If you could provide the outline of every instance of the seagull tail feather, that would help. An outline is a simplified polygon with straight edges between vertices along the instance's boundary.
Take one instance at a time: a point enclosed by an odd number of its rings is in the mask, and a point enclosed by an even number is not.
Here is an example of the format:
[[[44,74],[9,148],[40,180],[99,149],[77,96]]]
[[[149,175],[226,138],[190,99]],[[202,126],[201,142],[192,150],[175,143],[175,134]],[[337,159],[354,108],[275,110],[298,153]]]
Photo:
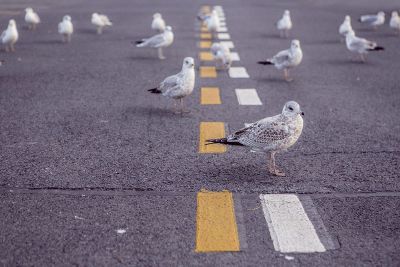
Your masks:
[[[160,94],[163,92],[157,88],[151,88],[153,89],[148,89],[149,92],[155,94]]]
[[[256,63],[263,65],[273,65],[273,63],[271,61],[267,60],[263,61],[259,61]]]
[[[137,46],[135,47],[142,47],[144,42],[146,41],[144,40],[140,40],[138,41],[133,42],[135,43],[131,42],[135,45]]]
[[[384,47],[380,46],[377,46],[372,49],[369,49],[369,51],[380,51],[384,50]]]
[[[240,143],[235,141],[228,141],[227,138],[222,138],[218,139],[210,139],[206,140],[206,145],[214,144],[218,144],[233,145],[244,146]]]

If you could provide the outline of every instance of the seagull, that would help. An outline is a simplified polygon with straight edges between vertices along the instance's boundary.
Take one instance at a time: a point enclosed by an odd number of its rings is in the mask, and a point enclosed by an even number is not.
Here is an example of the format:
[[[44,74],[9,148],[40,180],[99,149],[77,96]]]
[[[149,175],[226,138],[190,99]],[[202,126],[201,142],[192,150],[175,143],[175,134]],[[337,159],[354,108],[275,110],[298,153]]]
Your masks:
[[[348,15],[346,15],[344,20],[342,24],[340,25],[339,30],[339,34],[343,36],[344,36],[345,39],[347,33],[351,30],[351,31],[353,30],[351,24],[351,17]],[[343,42],[343,39],[341,39],[341,42]]]
[[[15,50],[14,45],[17,41],[19,36],[18,31],[16,25],[16,23],[14,19],[10,19],[9,22],[7,29],[4,31],[2,33],[0,37],[1,41],[5,46],[6,53],[7,52],[11,51],[14,52]]]
[[[285,10],[283,15],[281,19],[276,22],[275,24],[277,28],[280,32],[280,37],[284,37],[283,36],[287,38],[289,34],[289,30],[293,29],[292,28],[292,23],[289,10]]]
[[[365,62],[365,58],[364,55],[368,53],[370,51],[375,51],[384,50],[384,48],[380,46],[377,45],[377,43],[367,40],[363,38],[360,38],[356,36],[354,31],[352,30],[347,33],[346,38],[346,45],[347,49],[360,55],[362,62]]]
[[[213,144],[236,145],[249,147],[252,152],[263,152],[269,154],[268,163],[268,169],[271,174],[278,176],[285,176],[285,173],[278,169],[275,163],[275,154],[287,149],[296,143],[302,132],[303,126],[303,119],[304,113],[302,112],[298,103],[294,101],[289,101],[284,106],[281,114],[271,117],[264,118],[245,127],[231,134],[225,138],[206,140],[207,145]]]
[[[63,37],[62,41],[65,42],[70,42],[71,40],[71,36],[73,33],[73,25],[71,21],[71,17],[69,15],[65,15],[63,18],[62,23],[61,21],[58,25],[58,31]]]
[[[213,56],[215,63],[216,61],[216,66],[218,69],[222,69],[226,70],[230,68],[232,63],[232,61],[230,51],[228,47],[221,43],[213,43],[213,44],[210,49]]]
[[[219,19],[217,11],[214,9],[213,8],[211,15],[206,15],[203,19],[203,21],[207,28],[209,32],[214,33],[215,33],[218,31],[219,27]]]
[[[103,14],[93,13],[91,19],[91,23],[94,24],[97,28],[97,34],[102,34],[103,28],[106,26],[112,26],[112,23],[107,16]]]
[[[32,8],[29,7],[25,9],[26,14],[25,15],[25,21],[28,25],[28,28],[32,30],[35,30],[38,23],[39,25],[40,21],[41,23],[40,18],[38,15]]]
[[[174,37],[171,26],[166,26],[165,31],[162,33],[153,36],[147,39],[143,39],[139,41],[136,41],[136,46],[139,47],[146,47],[157,48],[158,52],[158,55],[159,59],[165,59],[164,55],[163,54],[162,48],[168,47],[173,43]]]
[[[390,24],[389,22],[390,27],[396,30],[399,35],[400,33],[400,18],[397,11],[393,11],[391,15]]]
[[[381,11],[376,14],[372,15],[363,15],[359,18],[359,22],[367,24],[375,29],[379,26],[383,25],[385,21],[385,13],[382,11]]]
[[[153,20],[151,26],[151,28],[159,33],[163,32],[164,31],[166,26],[165,22],[160,13],[155,13],[153,16]]]
[[[183,102],[183,98],[191,94],[194,88],[195,82],[194,59],[191,57],[186,57],[183,61],[182,70],[177,74],[168,77],[161,82],[158,87],[147,90],[150,92],[156,94],[161,94],[167,97],[172,98],[177,101],[174,103],[175,108],[175,113],[180,113],[189,112],[184,110]],[[176,108],[177,102],[179,100],[181,108],[180,112]]]
[[[300,41],[298,40],[292,40],[290,49],[285,50],[281,51],[273,57],[264,61],[259,61],[258,64],[267,65],[273,65],[279,70],[283,69],[284,71],[284,76],[285,80],[289,82],[293,80],[294,79],[289,78],[289,69],[297,66],[301,63],[303,56],[303,54],[300,45]]]

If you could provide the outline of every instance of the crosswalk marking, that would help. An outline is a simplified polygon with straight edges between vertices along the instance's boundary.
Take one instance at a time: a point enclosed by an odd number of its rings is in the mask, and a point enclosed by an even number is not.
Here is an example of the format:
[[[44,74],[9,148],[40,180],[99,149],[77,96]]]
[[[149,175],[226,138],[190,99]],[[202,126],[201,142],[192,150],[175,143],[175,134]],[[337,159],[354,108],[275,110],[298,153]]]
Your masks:
[[[204,105],[214,105],[221,104],[220,91],[218,87],[202,87],[201,90],[201,104]]]
[[[203,51],[199,53],[199,59],[202,61],[212,61],[213,59],[213,54],[212,56],[211,52],[210,52]]]
[[[216,78],[217,76],[216,68],[211,66],[201,66],[200,69],[200,77],[205,78]]]
[[[231,52],[231,60],[234,61],[240,61],[240,58],[238,53],[236,52]]]
[[[200,38],[203,39],[212,39],[212,34],[210,33],[200,33]]]
[[[231,67],[229,70],[229,76],[232,78],[249,78],[249,76],[246,69],[243,67]]]
[[[218,39],[223,40],[229,40],[231,38],[229,33],[219,33],[218,35]]]
[[[196,252],[215,252],[240,251],[240,244],[237,225],[235,215],[233,196],[231,192],[225,191],[220,192],[199,192],[197,195],[197,207],[196,230]]]
[[[210,139],[221,138],[225,137],[225,124],[222,122],[201,122],[200,124],[199,147],[199,153],[222,153],[226,152],[226,146],[218,144],[206,145],[206,140]]]
[[[217,32],[227,32],[228,31],[227,27],[219,27],[217,30]]]
[[[257,93],[256,89],[255,89],[249,88],[251,89],[235,89],[235,90],[239,104],[240,105],[262,105],[262,103]]]
[[[234,45],[232,41],[223,41],[219,42],[221,43],[227,47],[227,48],[232,49],[234,48]]]
[[[202,41],[200,42],[199,43],[199,47],[202,48],[210,48],[212,44],[211,41]]]
[[[326,249],[320,239],[312,223],[308,217],[298,197],[293,194],[266,194],[260,196],[263,211],[274,246],[275,250],[285,253],[301,253],[324,252]]]

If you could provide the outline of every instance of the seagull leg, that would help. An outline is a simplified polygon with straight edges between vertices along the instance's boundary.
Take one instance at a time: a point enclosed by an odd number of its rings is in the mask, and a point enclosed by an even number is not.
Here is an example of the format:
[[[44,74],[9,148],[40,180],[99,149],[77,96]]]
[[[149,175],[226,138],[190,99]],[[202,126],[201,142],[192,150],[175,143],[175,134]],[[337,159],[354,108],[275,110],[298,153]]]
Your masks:
[[[364,64],[366,61],[364,54],[360,54],[360,55],[361,60]]]
[[[5,51],[8,52],[9,52],[9,45],[7,45],[9,44],[5,45]]]
[[[177,106],[179,106],[177,104],[178,100],[174,100],[174,112],[175,114],[179,114],[182,112],[179,111]]]
[[[272,168],[271,168],[273,172],[271,173],[273,174],[277,176],[285,176],[285,173],[281,171],[278,169],[277,169],[275,161],[275,153],[277,152],[271,152],[271,160]],[[271,172],[271,170],[269,171]]]
[[[192,111],[188,110],[185,110],[184,105],[184,103],[183,98],[180,98],[181,108],[181,112],[184,113],[189,113]]]
[[[293,79],[289,77],[289,69],[285,68],[284,71],[284,77],[287,82],[289,82],[293,81]]]
[[[11,43],[10,46],[10,50],[11,52],[15,52],[15,48],[13,43]]]
[[[102,27],[98,27],[97,30],[97,34],[102,34]]]
[[[71,34],[68,34],[67,37],[67,41],[68,43],[71,42]]]
[[[289,31],[286,29],[284,30],[285,38],[288,38],[289,36]]]
[[[162,48],[160,46],[158,49],[157,47],[158,55],[158,56],[160,60],[164,60],[165,58],[163,54]]]

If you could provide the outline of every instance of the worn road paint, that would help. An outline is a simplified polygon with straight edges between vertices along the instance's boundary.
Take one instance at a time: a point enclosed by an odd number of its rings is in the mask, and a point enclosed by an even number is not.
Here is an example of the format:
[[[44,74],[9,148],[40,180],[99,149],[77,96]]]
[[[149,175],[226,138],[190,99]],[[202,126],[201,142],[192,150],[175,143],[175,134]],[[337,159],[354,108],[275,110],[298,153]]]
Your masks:
[[[200,33],[200,38],[203,39],[212,39],[212,34],[210,33]]]
[[[240,58],[238,53],[236,52],[232,52],[230,53],[231,55],[231,60],[234,61],[240,61]]]
[[[197,195],[197,207],[196,230],[196,252],[217,252],[240,251],[240,244],[237,225],[235,215],[234,203],[232,193],[226,191],[221,192],[199,192]]]
[[[262,103],[257,93],[256,89],[251,89],[236,89],[235,90],[239,104],[240,105],[262,105]]]
[[[211,66],[201,66],[200,69],[200,77],[203,78],[216,78],[217,76],[216,68]]]
[[[200,52],[199,55],[199,59],[202,61],[211,61],[213,60],[213,56],[211,52],[207,52],[203,51],[204,52]]]
[[[246,69],[243,67],[231,67],[229,70],[229,76],[232,78],[249,78],[249,76]]]
[[[210,41],[202,41],[199,43],[199,47],[202,48],[211,48],[212,42]]]
[[[204,105],[212,105],[221,104],[220,91],[218,87],[202,87],[201,90],[201,104]]]
[[[226,152],[226,146],[224,145],[218,144],[214,144],[206,145],[206,140],[211,139],[221,138],[225,137],[225,124],[222,122],[201,122],[200,124],[199,147],[199,153],[222,153]]]
[[[274,246],[275,250],[284,253],[302,253],[325,252],[326,249],[319,238],[314,226],[308,217],[298,197],[293,194],[266,194],[260,196],[263,212],[268,225],[269,230]]]
[[[218,35],[218,39],[223,40],[227,40],[231,39],[230,34],[228,33],[219,33]]]
[[[232,49],[234,48],[234,45],[232,41],[223,41],[219,42],[221,43],[227,47],[227,48]]]

